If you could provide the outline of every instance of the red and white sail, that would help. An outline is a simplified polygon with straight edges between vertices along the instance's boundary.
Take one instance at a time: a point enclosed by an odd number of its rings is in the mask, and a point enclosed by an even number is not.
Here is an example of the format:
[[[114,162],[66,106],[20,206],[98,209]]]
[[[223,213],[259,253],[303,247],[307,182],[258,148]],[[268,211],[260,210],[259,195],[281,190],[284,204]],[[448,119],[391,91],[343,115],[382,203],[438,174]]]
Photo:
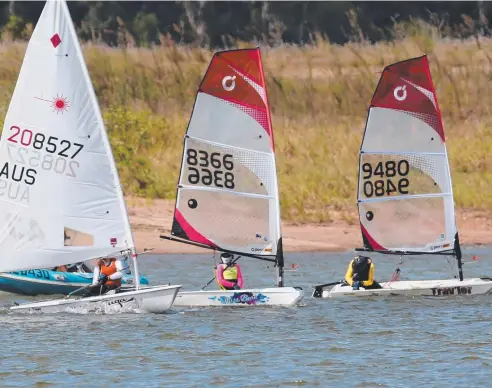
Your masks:
[[[452,186],[443,126],[427,58],[423,56],[394,64],[385,68],[372,100],[360,153],[358,195],[358,208],[365,249],[388,251],[439,252],[453,249],[456,230]]]
[[[274,150],[274,143],[264,76],[259,48],[218,52],[214,55],[197,94],[193,111],[185,138],[181,172],[178,185],[177,198],[172,231],[173,236],[200,243],[216,248],[245,253],[270,256],[276,254],[278,242],[281,235],[277,177]]]

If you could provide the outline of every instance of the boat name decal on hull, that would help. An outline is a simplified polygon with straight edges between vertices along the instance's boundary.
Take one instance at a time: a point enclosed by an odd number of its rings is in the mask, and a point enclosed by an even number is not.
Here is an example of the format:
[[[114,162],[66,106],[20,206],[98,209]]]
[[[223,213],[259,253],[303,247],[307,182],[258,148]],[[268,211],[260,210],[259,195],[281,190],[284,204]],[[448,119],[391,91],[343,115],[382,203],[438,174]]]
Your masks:
[[[460,295],[464,295],[471,294],[472,292],[472,287],[464,287],[456,286],[456,287],[434,288],[431,289],[434,297],[435,296],[453,295],[455,294]]]
[[[212,300],[217,301],[222,304],[244,304],[253,305],[266,303],[269,299],[269,297],[260,293],[256,294],[256,295],[250,292],[238,292],[229,297],[227,296],[211,297],[208,299]]]

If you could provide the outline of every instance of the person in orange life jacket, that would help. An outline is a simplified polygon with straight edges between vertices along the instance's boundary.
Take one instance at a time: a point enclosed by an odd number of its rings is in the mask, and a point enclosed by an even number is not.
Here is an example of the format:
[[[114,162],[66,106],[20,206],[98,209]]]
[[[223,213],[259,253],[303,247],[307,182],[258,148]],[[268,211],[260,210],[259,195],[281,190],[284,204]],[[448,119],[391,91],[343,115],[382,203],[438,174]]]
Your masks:
[[[345,281],[352,286],[354,290],[358,290],[360,286],[366,289],[378,289],[382,288],[378,282],[374,280],[374,276],[375,266],[371,259],[365,256],[357,256],[349,263],[345,277]]]
[[[215,272],[215,276],[218,284],[221,289],[226,290],[240,290],[243,286],[243,279],[241,269],[239,264],[233,263],[234,256],[228,253],[221,253],[221,261],[223,262],[218,264]]]
[[[114,258],[102,258],[97,264],[94,269],[92,285],[89,290],[89,295],[101,295],[111,290],[117,289],[121,286],[124,266],[121,260]]]

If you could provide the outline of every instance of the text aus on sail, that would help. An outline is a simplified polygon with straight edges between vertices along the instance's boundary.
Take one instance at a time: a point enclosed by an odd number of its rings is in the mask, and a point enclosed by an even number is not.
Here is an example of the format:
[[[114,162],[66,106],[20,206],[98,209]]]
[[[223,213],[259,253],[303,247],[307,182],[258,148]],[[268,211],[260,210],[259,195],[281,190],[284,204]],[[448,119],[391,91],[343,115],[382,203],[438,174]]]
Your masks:
[[[35,186],[39,170],[48,171],[55,174],[75,179],[77,170],[80,166],[77,156],[85,145],[54,136],[48,136],[39,131],[22,128],[13,124],[5,135],[7,141],[2,142],[1,156],[7,156],[8,160],[0,161],[0,198],[26,206],[30,203],[31,188]]]

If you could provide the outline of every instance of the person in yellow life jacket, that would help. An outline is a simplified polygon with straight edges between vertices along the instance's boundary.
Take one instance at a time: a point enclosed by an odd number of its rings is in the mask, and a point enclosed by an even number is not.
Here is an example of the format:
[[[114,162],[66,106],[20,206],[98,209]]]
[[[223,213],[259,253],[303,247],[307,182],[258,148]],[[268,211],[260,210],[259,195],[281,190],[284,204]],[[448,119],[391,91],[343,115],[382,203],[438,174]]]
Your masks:
[[[378,282],[374,280],[375,265],[369,257],[363,256],[357,256],[349,263],[345,277],[345,281],[357,291],[361,286],[365,289],[378,289],[382,288]]]
[[[117,289],[121,286],[124,266],[121,260],[114,258],[102,258],[97,264],[94,269],[92,285],[89,289],[89,295],[93,296],[96,295],[101,295],[111,290]]]
[[[225,252],[221,254],[221,261],[223,262],[218,264],[215,273],[215,277],[220,288],[224,290],[240,290],[243,286],[243,279],[241,269],[239,264],[233,263],[234,256]]]

